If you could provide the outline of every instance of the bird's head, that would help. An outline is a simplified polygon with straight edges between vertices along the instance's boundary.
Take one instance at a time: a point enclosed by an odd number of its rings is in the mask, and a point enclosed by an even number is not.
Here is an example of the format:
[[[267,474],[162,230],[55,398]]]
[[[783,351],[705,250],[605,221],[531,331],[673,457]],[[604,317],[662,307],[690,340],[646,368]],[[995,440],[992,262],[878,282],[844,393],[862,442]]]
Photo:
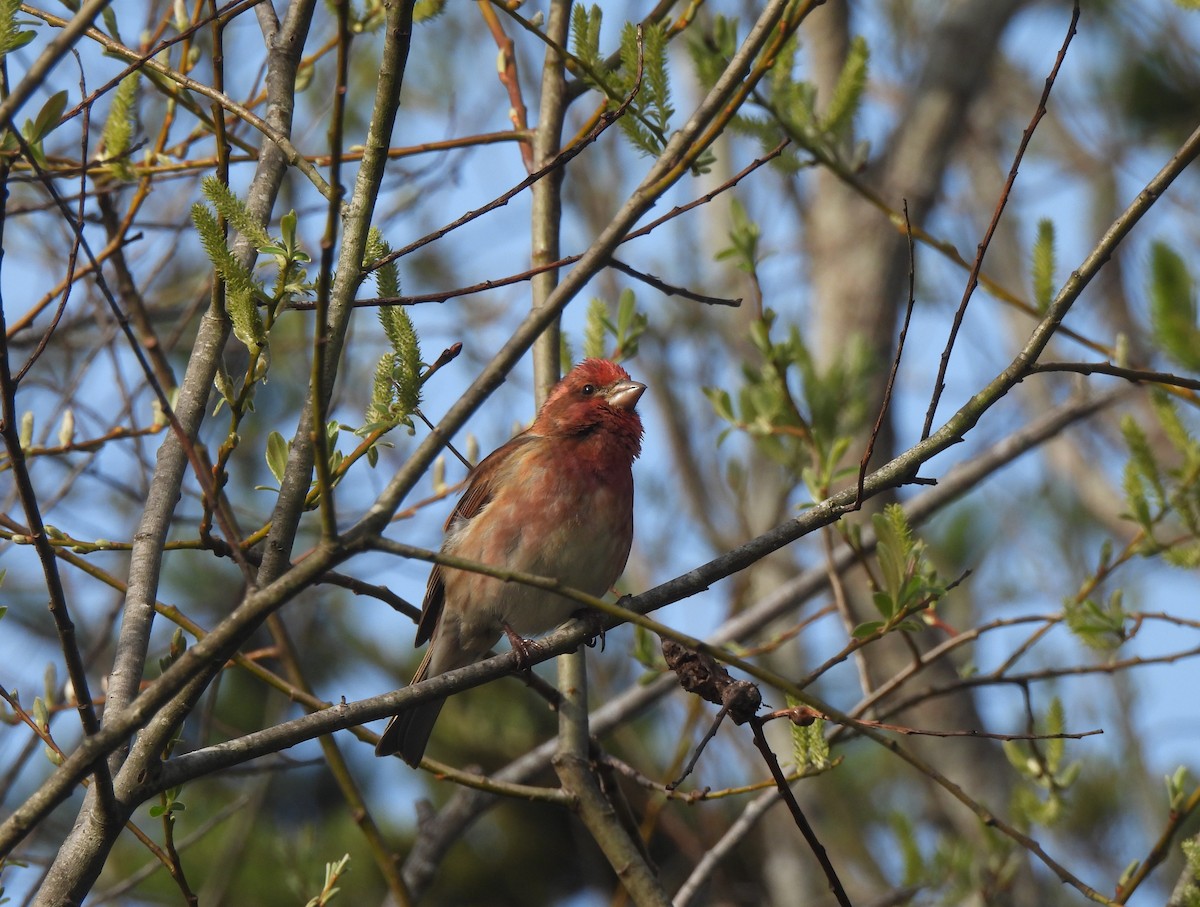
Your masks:
[[[640,451],[642,424],[635,408],[647,386],[632,380],[625,369],[613,362],[602,359],[586,359],[578,364],[552,390],[531,428],[531,433],[539,435],[577,435],[602,432],[612,434],[612,441],[628,448],[634,458]]]

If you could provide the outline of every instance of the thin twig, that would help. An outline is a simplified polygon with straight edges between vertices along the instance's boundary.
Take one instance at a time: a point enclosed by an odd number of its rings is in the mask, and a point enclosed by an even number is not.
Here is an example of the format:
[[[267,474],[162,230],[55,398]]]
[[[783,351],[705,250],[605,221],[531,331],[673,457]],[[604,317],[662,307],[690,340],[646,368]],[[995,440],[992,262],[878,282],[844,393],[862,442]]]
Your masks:
[[[1079,0],[1074,0],[1070,24],[1051,71],[1045,82],[1037,107],[1023,134],[993,215],[972,265],[962,299],[955,314],[945,349],[942,354],[931,400],[926,414],[920,440],[930,437],[938,403],[945,386],[945,379],[952,350],[972,295],[977,285],[985,256],[1013,188],[1021,161],[1037,126],[1046,113],[1048,100],[1071,41],[1075,34],[1080,14]]]
[[[761,754],[775,780],[778,793],[787,806],[797,827],[801,832],[822,869],[830,889],[840,907],[853,907],[824,848],[801,809],[780,766],[763,733],[763,721],[758,718],[752,718],[749,723],[752,731],[755,745]]]
[[[529,141],[529,131],[526,106],[523,99],[513,41],[505,32],[489,0],[476,0],[479,10],[499,50],[497,70],[498,77],[507,92],[510,104],[509,116],[519,140],[519,148],[527,173],[534,170],[533,150]]]
[[[1082,732],[1067,732],[1048,734],[1029,733],[1025,734],[997,733],[972,729],[943,731],[891,724],[879,721],[859,718],[855,720],[855,726],[864,726],[909,736],[924,736],[944,738],[961,737],[1010,741],[1031,741],[1061,739],[1078,739],[1104,734],[1103,729],[1095,729]],[[795,709],[784,709],[762,716],[763,721],[784,717],[790,718]],[[813,716],[824,718],[828,716]]]
[[[674,907],[688,907],[700,892],[721,860],[743,841],[765,813],[781,799],[778,787],[772,787],[747,804],[739,816],[714,845],[706,849],[702,857],[696,864],[685,882],[676,892],[673,902]]]
[[[668,296],[678,296],[704,304],[737,307],[743,302],[741,298],[727,298],[701,294],[683,287],[672,285],[653,275],[638,270],[622,262],[614,257],[610,259],[610,266],[658,290]]]
[[[504,206],[514,197],[541,179],[563,167],[590,145],[610,126],[619,119],[633,99],[631,94],[621,106],[603,116],[593,130],[580,142],[564,150],[548,163],[513,187],[479,208],[469,211],[450,223],[388,254],[364,269],[364,273],[369,273],[384,265],[399,259],[438,239],[491,211]]]
[[[903,206],[909,265],[908,272],[908,293],[905,314],[879,413],[860,463],[858,476],[856,505],[861,505],[864,481],[875,446],[888,412],[915,304],[915,254],[913,233],[909,215],[907,199],[904,199]]]
[[[1194,379],[1170,373],[1123,367],[1106,362],[1096,362],[1092,363],[1054,361],[1033,364],[1029,371],[1036,373],[1069,372],[1083,375],[1100,374],[1121,378],[1134,383],[1150,383],[1196,391],[1200,391],[1200,379]]]
[[[441,303],[460,296],[470,295],[525,281],[546,270],[558,269],[578,262],[584,255],[575,254],[506,277],[486,280],[466,287],[411,296],[365,298],[356,301],[355,306],[402,305],[412,305],[426,303]],[[734,187],[743,179],[781,154],[790,142],[786,139],[768,153],[755,160],[713,190],[683,205],[678,206],[645,226],[631,232],[621,239],[620,244],[645,236],[663,224],[697,207],[708,203],[723,193]],[[314,307],[312,303],[296,302],[291,306],[296,310],[308,310]],[[374,270],[374,262],[368,270]]]

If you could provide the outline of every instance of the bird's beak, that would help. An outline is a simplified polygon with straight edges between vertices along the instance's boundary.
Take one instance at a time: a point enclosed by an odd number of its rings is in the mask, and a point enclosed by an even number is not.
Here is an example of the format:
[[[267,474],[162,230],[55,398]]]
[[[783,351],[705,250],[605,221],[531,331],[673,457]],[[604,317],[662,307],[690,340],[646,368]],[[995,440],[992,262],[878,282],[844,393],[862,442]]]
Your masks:
[[[644,384],[632,381],[621,381],[611,387],[607,395],[607,402],[616,409],[633,410],[646,388]]]

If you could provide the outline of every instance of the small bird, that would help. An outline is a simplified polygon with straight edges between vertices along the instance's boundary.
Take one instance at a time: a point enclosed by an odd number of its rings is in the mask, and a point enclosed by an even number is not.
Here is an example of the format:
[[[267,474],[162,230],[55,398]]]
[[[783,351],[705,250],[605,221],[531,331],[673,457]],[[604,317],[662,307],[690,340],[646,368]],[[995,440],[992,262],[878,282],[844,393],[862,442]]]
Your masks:
[[[441,553],[552,579],[596,597],[606,593],[624,570],[632,543],[634,490],[631,465],[640,452],[643,427],[635,408],[646,388],[615,363],[602,359],[585,359],[554,387],[531,426],[485,458],[470,474],[466,490],[447,521]],[[431,642],[411,684],[477,662],[505,633],[520,640],[551,630],[580,608],[577,603],[554,592],[435,564],[429,577],[414,644]],[[418,767],[444,699],[421,703],[392,717],[376,747],[378,757],[397,753],[411,766]]]

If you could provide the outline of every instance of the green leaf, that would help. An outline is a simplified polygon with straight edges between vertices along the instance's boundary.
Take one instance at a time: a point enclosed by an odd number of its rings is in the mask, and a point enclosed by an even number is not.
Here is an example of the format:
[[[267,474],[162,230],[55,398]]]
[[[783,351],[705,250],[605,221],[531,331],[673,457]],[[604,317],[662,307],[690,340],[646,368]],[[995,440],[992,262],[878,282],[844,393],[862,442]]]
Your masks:
[[[446,7],[446,0],[417,0],[413,8],[413,23],[418,24],[429,21],[441,15],[444,11]]]
[[[732,423],[736,421],[731,397],[728,391],[721,388],[706,387],[701,389],[709,401],[718,417],[728,422]]]
[[[883,589],[895,599],[900,598],[908,568],[908,561],[913,549],[913,542],[902,508],[895,504],[887,506],[883,513],[874,515],[873,520],[877,535],[876,555],[880,568],[880,577]]]
[[[874,605],[879,612],[885,619],[889,619],[894,616],[896,609],[896,602],[892,595],[883,590],[873,593],[872,598]]]
[[[904,866],[902,884],[907,887],[922,887],[928,873],[922,853],[921,847],[909,818],[903,812],[891,812],[888,817],[888,823],[897,842]]]
[[[661,648],[656,636],[643,627],[634,625],[634,638],[632,653],[636,661],[644,667],[657,673],[662,670]]]
[[[1171,810],[1176,810],[1182,805],[1186,795],[1185,787],[1189,771],[1185,765],[1179,765],[1174,774],[1165,776],[1168,796],[1168,805]]]
[[[1131,458],[1126,466],[1126,493],[1132,498],[1135,491],[1152,493],[1156,508],[1164,506],[1166,498],[1160,468],[1144,432],[1131,415],[1126,415],[1121,419],[1120,428]]]
[[[869,621],[859,624],[852,632],[852,636],[856,639],[861,639],[872,635],[879,631],[884,625],[884,621]]]
[[[1127,624],[1129,616],[1123,607],[1123,593],[1118,589],[1113,592],[1104,606],[1089,598],[1081,602],[1070,600],[1064,604],[1064,617],[1068,628],[1083,644],[1100,651],[1112,651],[1120,647],[1128,637]]]
[[[733,198],[730,209],[731,223],[729,234],[730,245],[718,251],[713,258],[717,260],[731,260],[738,269],[748,274],[756,274],[759,263],[767,256],[760,253],[761,228],[748,215],[740,200]],[[752,325],[752,340],[765,352],[769,347],[768,335],[770,323],[764,318],[765,324],[760,324],[756,331]]]
[[[282,483],[286,468],[288,457],[288,445],[283,436],[278,431],[272,431],[268,437],[266,448],[266,462],[277,482]]]
[[[1028,775],[1029,771],[1029,759],[1023,748],[1014,741],[1005,740],[1001,741],[1003,751],[1011,766],[1023,775]]]
[[[56,127],[66,107],[68,99],[68,93],[65,89],[51,96],[45,103],[37,115],[26,138],[32,144],[39,142]]]
[[[32,709],[32,713],[35,723],[41,731],[46,731],[48,727],[49,712],[43,699],[41,696],[35,698]]]
[[[118,28],[118,23],[116,14],[109,5],[101,12],[102,21],[109,35],[114,38],[123,43]]]

